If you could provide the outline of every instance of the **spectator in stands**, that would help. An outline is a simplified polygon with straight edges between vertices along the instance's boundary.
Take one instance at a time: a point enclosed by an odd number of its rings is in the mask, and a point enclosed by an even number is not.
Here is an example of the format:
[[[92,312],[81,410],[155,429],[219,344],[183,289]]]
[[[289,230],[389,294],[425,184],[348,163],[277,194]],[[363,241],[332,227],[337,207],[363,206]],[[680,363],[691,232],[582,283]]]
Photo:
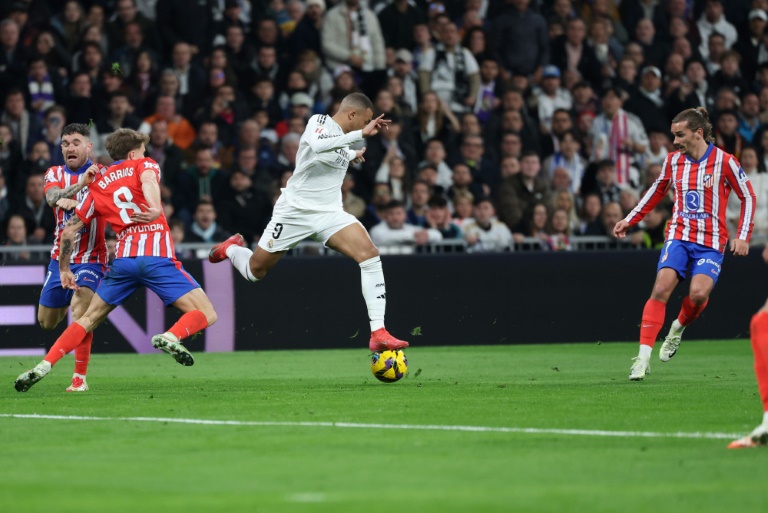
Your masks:
[[[464,191],[458,191],[453,197],[453,207],[454,211],[453,216],[453,221],[458,227],[462,228],[468,223],[473,221],[475,199],[471,193]]]
[[[69,123],[80,123],[85,124],[96,123],[100,121],[106,109],[104,102],[97,96],[94,93],[92,85],[92,77],[86,71],[75,72],[71,79],[69,87],[69,96],[65,105]]]
[[[267,169],[260,165],[257,149],[252,146],[244,146],[239,150],[233,171],[238,171],[242,172],[248,176],[252,182],[252,186],[257,190],[265,194],[271,194],[275,188],[275,180],[269,173]]]
[[[0,79],[0,84],[5,86],[20,85],[17,78],[26,76],[27,72],[27,64],[32,56],[32,52],[20,41],[20,29],[17,23],[11,19],[7,18],[0,21],[0,75],[6,75]]]
[[[177,113],[175,101],[172,96],[164,95],[157,97],[155,113],[145,119],[144,122],[151,126],[154,121],[161,118],[167,122],[169,136],[171,137],[175,145],[184,150],[188,149],[194,141],[196,133],[191,123],[185,118]]]
[[[25,192],[19,199],[14,209],[15,213],[20,215],[25,221],[27,228],[26,232],[38,240],[47,243],[52,242],[56,223],[52,210],[45,201],[44,192],[44,174],[32,174],[27,178],[26,183]]]
[[[408,49],[402,48],[395,53],[395,62],[393,67],[389,69],[390,79],[388,83],[388,87],[395,98],[395,100],[408,115],[412,115],[416,113],[419,105],[419,82],[417,73],[413,70],[413,55]],[[397,94],[393,91],[391,85],[394,78],[400,79],[402,89],[401,93]]]
[[[645,59],[644,64],[658,68],[662,67],[665,63],[670,50],[668,43],[661,38],[657,33],[652,20],[645,18],[641,18],[637,23],[635,27],[635,41],[642,46]]]
[[[739,37],[735,27],[727,21],[723,13],[723,6],[721,0],[706,0],[705,5],[705,9],[696,24],[701,42],[699,49],[699,53],[705,58],[709,57],[710,48],[707,44],[711,35],[715,33],[722,35],[724,39],[725,47],[730,49]]]
[[[196,52],[207,52],[212,41],[215,28],[215,17],[213,11],[213,3],[203,2],[190,2],[186,0],[163,0],[157,2],[156,11],[156,22],[164,48],[172,48],[177,42],[182,41],[188,43]]]
[[[723,35],[716,32],[709,35],[708,44],[708,56],[704,58],[705,66],[707,71],[710,76],[714,76],[720,69],[720,63],[722,56],[728,49]]]
[[[46,112],[41,133],[42,137],[41,141],[48,145],[48,151],[51,156],[50,161],[51,165],[64,165],[64,159],[60,148],[61,144],[61,133],[66,123],[65,111],[63,107],[56,105],[48,108]]]
[[[20,247],[32,245],[42,244],[42,241],[32,236],[27,237],[27,230],[25,220],[21,215],[13,214],[8,219],[2,245],[8,247]],[[9,252],[3,253],[3,259],[7,261],[28,261],[33,259],[33,255],[27,251],[22,252]]]
[[[665,204],[659,203],[647,214],[643,220],[642,239],[642,246],[649,249],[658,249],[662,248],[666,240],[666,222],[669,218],[669,213]]]
[[[595,193],[589,193],[584,197],[581,215],[581,221],[578,233],[584,236],[602,236],[606,235],[605,229],[600,217],[602,209],[602,204],[600,195]]]
[[[186,239],[190,242],[201,242],[210,243],[221,242],[227,239],[231,234],[223,230],[216,222],[217,216],[213,202],[206,199],[201,199],[196,206],[194,217],[194,221],[191,226]],[[207,257],[207,250],[205,254]]]
[[[755,205],[754,224],[750,245],[764,245],[768,240],[768,196],[768,173],[759,171],[757,150],[751,146],[746,146],[741,150],[740,165],[752,184],[756,197],[764,199]],[[741,215],[741,204],[736,194],[732,194],[728,202],[726,216],[729,233],[738,233],[739,222]]]
[[[296,161],[296,157],[298,150],[301,136],[295,133],[289,133],[283,137],[280,143],[280,150],[275,168],[275,173],[280,174],[288,170],[292,171],[295,169]]]
[[[622,188],[619,195],[619,202],[623,212],[625,216],[629,214],[635,207],[639,201],[639,197],[637,193],[633,189],[627,188]]]
[[[715,145],[739,159],[741,151],[745,144],[744,139],[738,130],[738,114],[733,110],[724,110],[719,113],[716,121],[714,134],[715,138]]]
[[[436,184],[443,188],[444,190],[448,190],[453,184],[452,176],[453,172],[449,165],[445,161],[447,155],[444,144],[440,139],[434,138],[427,142],[424,154],[424,159],[419,164],[419,168],[428,165],[434,167],[437,173],[437,177]]]
[[[619,202],[620,198],[621,189],[617,182],[617,174],[614,161],[606,159],[596,163],[595,186],[587,191],[581,191],[588,193],[594,193],[599,196],[603,205],[612,202]]]
[[[9,190],[6,181],[4,169],[0,164],[0,223],[4,222],[10,209]]]
[[[159,36],[157,30],[153,21],[149,19],[137,9],[136,0],[116,0],[115,16],[111,19],[109,37],[111,48],[118,48],[126,42],[124,35],[128,27],[133,24],[139,28],[142,35],[147,42],[147,46],[155,50],[160,48]]]
[[[198,128],[196,141],[191,150],[187,152],[186,159],[188,163],[194,162],[194,149],[202,147],[210,149],[214,160],[214,167],[218,169],[227,169],[233,164],[233,153],[232,148],[226,146],[221,141],[217,124],[212,121],[208,120],[202,122]]]
[[[760,111],[758,95],[748,92],[742,96],[741,103],[741,109],[739,113],[738,130],[746,142],[750,144],[754,144],[754,138],[756,133],[763,129],[764,125],[759,117]]]
[[[424,181],[417,180],[411,187],[410,196],[410,207],[407,211],[407,222],[416,226],[423,226],[425,222],[428,206],[427,204],[432,194],[432,190],[429,184]]]
[[[452,112],[457,113],[467,112],[474,109],[480,86],[480,70],[477,62],[469,50],[460,45],[458,30],[455,24],[449,23],[443,27],[441,34],[441,41],[433,48],[428,49],[421,58],[419,72],[421,91],[435,91],[442,101],[446,103]]]
[[[580,192],[582,179],[584,175],[587,164],[585,160],[579,154],[580,147],[576,135],[573,131],[567,131],[561,135],[559,142],[560,151],[546,158],[543,163],[543,168],[545,172],[545,176],[550,182],[553,180],[555,169],[562,168],[567,171],[569,179],[569,191],[576,194]]]
[[[742,96],[751,90],[750,85],[743,77],[740,70],[741,56],[733,50],[729,50],[722,53],[719,59],[720,69],[716,71],[710,80],[710,86],[713,91],[719,91],[726,87],[731,89],[737,96]]]
[[[355,186],[355,180],[353,175],[348,172],[345,176],[341,189],[343,210],[348,213],[359,219],[362,219],[366,211],[366,204],[364,200],[352,192]]]
[[[649,144],[645,154],[641,160],[643,164],[642,168],[652,164],[662,164],[669,152],[667,148],[670,142],[667,129],[658,127],[656,128],[649,128],[648,132],[649,136]]]
[[[427,91],[422,96],[418,111],[416,117],[414,140],[416,144],[416,149],[419,154],[423,153],[423,147],[431,138],[437,138],[443,141],[449,141],[453,139],[454,134],[460,133],[460,125],[458,120],[444,101],[433,91]]]
[[[371,228],[379,223],[384,219],[386,212],[386,206],[393,200],[392,191],[388,183],[377,183],[374,187],[371,202],[369,202],[366,212],[361,221],[364,227],[370,232]],[[401,206],[404,203],[400,202]]]
[[[517,226],[523,219],[524,214],[533,203],[544,201],[547,191],[546,183],[540,176],[541,166],[539,156],[535,152],[528,150],[523,153],[520,163],[521,172],[505,180],[500,187],[499,196],[499,209],[500,219],[509,227]]]
[[[227,200],[219,203],[219,219],[221,226],[229,232],[242,234],[249,243],[257,241],[269,220],[272,207],[268,193],[254,188],[252,178],[240,170],[235,170],[230,174],[229,181],[230,192]]]
[[[480,121],[484,123],[488,122],[492,115],[493,111],[501,105],[501,99],[503,88],[503,82],[500,78],[500,68],[498,63],[491,55],[483,55],[480,61],[480,83],[478,92],[474,107],[474,111]]]
[[[648,144],[647,135],[641,121],[634,115],[625,111],[622,107],[624,100],[623,92],[615,88],[608,88],[602,97],[602,104],[603,113],[597,116],[592,124],[590,135],[592,142],[592,161],[598,161],[608,159],[614,160],[617,174],[616,182],[620,185],[630,185],[637,186],[639,182],[637,170],[632,168],[632,160],[645,152]]]
[[[742,75],[747,82],[751,83],[755,80],[760,59],[760,49],[765,29],[768,24],[768,14],[765,10],[757,8],[750,11],[748,15],[748,22],[749,34],[741,32],[738,40],[732,47],[741,57],[741,71]]]
[[[465,240],[470,247],[470,251],[479,252],[497,252],[513,249],[513,240],[511,232],[507,226],[496,219],[496,212],[492,201],[488,197],[483,197],[476,201],[474,211],[474,217],[473,221],[467,223],[462,226],[465,236]]]
[[[408,138],[403,131],[400,118],[396,115],[388,115],[392,122],[388,129],[380,131],[378,135],[367,140],[366,146],[365,161],[363,165],[364,174],[359,177],[359,184],[370,190],[371,186],[377,180],[376,175],[382,162],[389,156],[389,160],[396,156],[403,160],[406,166],[406,172],[411,176],[415,171],[418,164],[418,158],[415,150],[408,141]]]
[[[42,126],[39,119],[28,112],[25,107],[24,93],[19,89],[13,88],[8,91],[6,95],[4,109],[0,117],[0,121],[10,127],[14,140],[18,141],[22,151],[26,151],[36,141],[40,138]]]
[[[414,5],[409,4],[408,0],[395,0],[380,11],[378,16],[383,36],[386,46],[396,50],[403,49],[410,49],[414,47],[413,29],[415,25],[426,22],[424,11]]]
[[[546,21],[543,17],[529,8],[530,0],[507,0],[505,9],[501,15],[492,20],[490,31],[490,50],[497,56],[502,67],[510,74],[534,75],[539,78],[544,66],[550,61],[549,46]]]
[[[477,135],[470,135],[463,138],[459,150],[458,162],[464,163],[470,168],[474,180],[480,184],[487,187],[489,191],[495,191],[500,182],[500,173],[498,168],[491,160],[485,156],[485,149],[482,136]]]
[[[178,185],[173,194],[174,200],[173,204],[179,217],[184,220],[191,219],[191,213],[195,211],[197,204],[203,200],[217,202],[226,194],[227,186],[227,180],[224,174],[213,166],[214,162],[211,150],[207,148],[199,148],[196,152],[195,165],[179,175]]]
[[[321,37],[323,52],[326,58],[326,64],[332,69],[342,65],[351,66],[362,78],[364,91],[371,97],[383,85],[386,67],[385,56],[385,44],[379,21],[374,12],[358,0],[346,0],[328,11],[325,17]]]
[[[463,239],[463,234],[460,227],[456,224],[452,222],[450,211],[448,207],[448,203],[444,196],[436,194],[429,198],[425,222],[424,226],[431,229],[437,230],[441,235],[443,240],[452,240]]]
[[[546,240],[548,249],[555,251],[568,251],[572,250],[572,246],[570,240],[572,233],[569,222],[568,212],[564,209],[556,208],[552,213],[548,235]]]
[[[185,242],[186,236],[184,222],[179,219],[170,219],[168,222],[175,251],[176,259],[190,259],[196,257],[195,253],[190,250],[181,249],[179,245]],[[110,261],[114,256],[115,255],[110,255]],[[109,239],[107,243],[109,251]]]
[[[163,119],[157,119],[152,123],[151,128],[149,142],[146,147],[146,155],[154,160],[159,164],[162,171],[161,178],[161,189],[163,198],[166,200],[170,199],[172,195],[172,188],[175,186],[182,169],[183,161],[183,154],[180,148],[174,144],[168,135],[168,123]]]
[[[442,236],[439,231],[430,228],[426,229],[406,222],[406,214],[404,205],[396,200],[391,200],[386,207],[384,222],[378,224],[370,229],[370,237],[382,253],[411,254],[414,250],[414,246],[422,246],[431,242],[438,242],[442,240]]]
[[[321,39],[321,33],[324,20],[324,15],[326,8],[325,0],[307,0],[305,13],[297,24],[291,35],[290,44],[293,50],[293,54],[297,55],[307,50],[311,50],[318,55],[323,55]]]
[[[108,112],[104,119],[97,124],[98,131],[100,135],[106,138],[111,133],[119,128],[130,128],[136,130],[141,126],[142,120],[138,118],[131,113],[132,108],[129,102],[129,97],[125,92],[117,91],[111,95],[108,105]]]
[[[552,44],[552,52],[551,63],[565,73],[575,75],[595,86],[600,85],[601,75],[601,66],[594,49],[586,39],[586,27],[584,21],[579,18],[572,18],[567,23],[565,34],[555,40]]]
[[[68,52],[72,53],[76,48],[82,34],[86,27],[86,22],[82,6],[78,0],[66,0],[63,11],[51,19],[50,24],[57,31],[63,42]]]
[[[685,76],[679,87],[671,93],[667,100],[668,117],[672,117],[677,113],[688,108],[694,108],[697,106],[706,106],[708,110],[712,109],[714,103],[713,99],[714,93],[710,90],[708,82],[706,78],[706,69],[703,61],[696,59],[688,59],[685,64]]]
[[[410,174],[406,169],[405,161],[393,151],[388,151],[384,157],[380,166],[376,173],[376,183],[385,183],[389,184],[392,194],[392,198],[404,203],[408,202],[411,186]]]
[[[542,75],[541,88],[538,90],[534,90],[534,99],[538,108],[539,129],[542,134],[549,134],[552,129],[552,120],[555,110],[562,109],[566,111],[571,110],[572,104],[572,98],[571,94],[568,90],[561,87],[560,75],[560,71],[555,65],[549,65],[544,68]]]
[[[628,100],[625,105],[625,109],[639,118],[640,121],[646,130],[655,129],[666,129],[670,124],[671,120],[668,115],[661,89],[662,81],[662,74],[658,67],[652,66],[646,66],[642,71],[640,75],[640,85],[637,89],[637,93]]]
[[[31,59],[29,63],[29,72],[27,80],[27,90],[29,94],[30,102],[30,111],[41,119],[45,116],[45,111],[57,103],[61,103],[63,98],[62,87],[59,77],[56,73],[50,74],[45,60],[38,56]]]
[[[455,201],[455,197],[460,194],[470,194],[473,198],[478,198],[484,195],[484,191],[482,186],[474,180],[470,167],[466,164],[460,162],[453,165],[452,183],[447,192],[447,196],[451,199]],[[470,203],[474,205],[474,201]]]

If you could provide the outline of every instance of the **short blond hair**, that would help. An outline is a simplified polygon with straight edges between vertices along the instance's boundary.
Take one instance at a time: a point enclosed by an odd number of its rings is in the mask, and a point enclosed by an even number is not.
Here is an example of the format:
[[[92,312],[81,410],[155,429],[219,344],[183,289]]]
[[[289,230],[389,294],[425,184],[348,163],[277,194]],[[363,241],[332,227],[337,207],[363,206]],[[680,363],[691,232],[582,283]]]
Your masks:
[[[138,131],[126,128],[121,128],[116,130],[106,138],[105,147],[110,156],[114,160],[126,159],[129,153],[140,148],[142,144],[146,145],[149,140],[149,136]]]

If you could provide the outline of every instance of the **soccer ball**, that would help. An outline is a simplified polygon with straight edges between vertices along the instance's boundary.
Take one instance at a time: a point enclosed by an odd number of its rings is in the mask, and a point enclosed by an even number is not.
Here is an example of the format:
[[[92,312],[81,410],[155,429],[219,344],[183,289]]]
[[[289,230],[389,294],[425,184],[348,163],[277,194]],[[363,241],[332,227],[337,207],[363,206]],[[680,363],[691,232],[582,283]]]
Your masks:
[[[372,355],[371,362],[371,370],[375,377],[383,382],[390,383],[398,381],[406,374],[408,364],[406,356],[402,350],[388,350],[381,352],[377,352]]]

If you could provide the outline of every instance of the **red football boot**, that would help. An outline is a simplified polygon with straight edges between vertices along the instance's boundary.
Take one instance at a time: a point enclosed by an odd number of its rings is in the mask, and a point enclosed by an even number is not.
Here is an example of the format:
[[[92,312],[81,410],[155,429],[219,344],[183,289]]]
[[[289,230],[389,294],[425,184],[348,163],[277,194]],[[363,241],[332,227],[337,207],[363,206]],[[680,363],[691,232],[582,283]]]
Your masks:
[[[374,352],[379,352],[389,350],[398,350],[403,349],[409,346],[408,342],[394,338],[384,327],[372,332],[369,344],[369,349]]]
[[[246,245],[244,238],[239,233],[232,236],[223,242],[220,243],[213,246],[209,253],[208,259],[212,263],[218,263],[227,259],[226,251],[228,247],[235,245],[245,247]]]

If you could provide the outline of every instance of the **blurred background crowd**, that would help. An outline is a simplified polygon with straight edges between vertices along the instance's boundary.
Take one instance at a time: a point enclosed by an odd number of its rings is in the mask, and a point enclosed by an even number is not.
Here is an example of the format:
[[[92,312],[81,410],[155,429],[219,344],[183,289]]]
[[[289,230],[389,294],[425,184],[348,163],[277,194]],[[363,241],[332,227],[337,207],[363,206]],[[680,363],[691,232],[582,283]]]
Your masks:
[[[758,198],[754,242],[765,243],[768,223],[768,0],[279,0],[3,0],[0,9],[0,241],[9,247],[52,242],[55,221],[43,195],[43,174],[49,166],[64,165],[60,148],[62,127],[74,122],[91,124],[94,161],[110,164],[102,142],[115,128],[128,127],[149,134],[148,155],[161,165],[163,203],[177,242],[217,242],[238,231],[255,243],[269,219],[273,204],[294,169],[297,148],[308,118],[316,113],[333,115],[344,96],[358,90],[370,96],[377,111],[392,120],[391,128],[366,141],[365,163],[350,168],[342,188],[345,209],[360,219],[382,251],[408,252],[447,240],[471,251],[503,251],[536,239],[538,249],[569,250],[580,237],[612,237],[612,226],[631,210],[660,173],[665,156],[673,149],[669,131],[671,119],[682,109],[705,105],[714,121],[716,144],[737,157],[752,180]],[[629,245],[660,248],[672,202],[662,202],[629,237]],[[728,215],[731,227],[738,222],[740,204],[733,194]],[[16,252],[4,258],[29,259],[31,254]]]

